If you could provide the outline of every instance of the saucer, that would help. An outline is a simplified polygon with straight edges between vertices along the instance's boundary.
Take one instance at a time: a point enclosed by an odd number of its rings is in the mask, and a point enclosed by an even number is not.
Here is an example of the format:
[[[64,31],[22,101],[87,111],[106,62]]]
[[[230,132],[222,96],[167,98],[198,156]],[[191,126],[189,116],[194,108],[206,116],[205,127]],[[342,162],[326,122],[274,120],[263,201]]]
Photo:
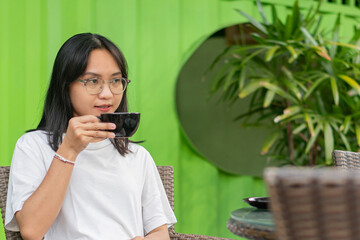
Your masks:
[[[270,202],[270,198],[268,197],[249,197],[251,198],[246,198],[242,200],[250,205],[257,208],[262,209],[268,209],[268,205]]]

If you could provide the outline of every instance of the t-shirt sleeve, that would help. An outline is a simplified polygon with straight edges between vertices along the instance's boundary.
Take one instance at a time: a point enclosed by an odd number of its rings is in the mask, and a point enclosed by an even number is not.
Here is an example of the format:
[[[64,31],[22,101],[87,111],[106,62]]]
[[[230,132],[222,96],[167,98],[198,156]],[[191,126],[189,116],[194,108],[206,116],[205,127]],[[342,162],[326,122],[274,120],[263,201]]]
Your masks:
[[[151,156],[148,156],[145,173],[146,174],[142,196],[143,221],[144,227],[145,235],[152,231],[154,229],[160,226],[165,224],[169,227],[177,222],[176,218],[167,198],[166,193],[157,169],[155,164]]]
[[[21,210],[25,201],[26,201],[39,186],[46,173],[46,168],[41,158],[34,139],[24,139],[24,136],[19,139],[15,147],[11,164],[7,197],[5,221],[5,228],[12,231],[19,231],[19,227],[15,217],[15,213]]]

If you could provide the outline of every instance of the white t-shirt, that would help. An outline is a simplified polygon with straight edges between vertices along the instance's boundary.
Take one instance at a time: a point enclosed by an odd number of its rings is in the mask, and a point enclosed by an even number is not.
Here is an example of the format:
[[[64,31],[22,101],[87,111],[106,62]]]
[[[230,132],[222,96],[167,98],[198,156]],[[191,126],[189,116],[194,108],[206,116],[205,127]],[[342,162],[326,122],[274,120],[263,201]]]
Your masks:
[[[78,155],[62,207],[55,221],[45,236],[46,240],[63,240],[104,239],[109,240],[113,239],[120,240],[130,239],[136,236],[144,236],[152,230],[164,224],[170,226],[176,222],[175,216],[170,206],[154,161],[148,152],[142,147],[136,144],[130,143],[128,148],[132,151],[123,158],[108,139],[95,143],[90,143],[87,148]],[[47,172],[53,160],[54,152],[49,145],[46,133],[42,131],[35,131],[24,134],[17,142],[12,159],[9,182],[6,211],[5,226],[8,230],[20,231],[14,215],[17,211],[21,210],[24,203],[39,186]]]

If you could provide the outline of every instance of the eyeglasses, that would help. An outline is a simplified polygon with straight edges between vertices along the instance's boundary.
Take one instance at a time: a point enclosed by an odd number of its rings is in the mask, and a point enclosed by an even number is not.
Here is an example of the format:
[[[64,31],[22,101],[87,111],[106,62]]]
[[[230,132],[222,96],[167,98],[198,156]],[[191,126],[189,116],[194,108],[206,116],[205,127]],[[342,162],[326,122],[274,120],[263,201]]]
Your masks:
[[[89,95],[96,95],[102,92],[105,82],[109,83],[109,85],[110,89],[113,94],[122,94],[125,90],[130,80],[125,78],[115,78],[109,81],[105,81],[102,79],[94,77],[95,78],[83,79],[85,80],[78,79],[75,81],[83,82]]]

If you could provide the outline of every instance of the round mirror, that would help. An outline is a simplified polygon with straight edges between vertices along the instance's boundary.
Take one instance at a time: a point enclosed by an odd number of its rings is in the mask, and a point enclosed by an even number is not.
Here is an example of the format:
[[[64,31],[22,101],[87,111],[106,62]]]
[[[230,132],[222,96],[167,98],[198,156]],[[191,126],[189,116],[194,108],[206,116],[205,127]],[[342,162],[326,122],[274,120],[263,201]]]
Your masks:
[[[219,94],[210,95],[214,78],[208,76],[204,79],[204,74],[210,66],[213,60],[227,47],[227,43],[224,31],[220,31],[208,39],[198,48],[184,65],[178,77],[176,96],[177,111],[182,126],[185,133],[193,147],[206,159],[223,171],[234,174],[243,175],[261,176],[263,168],[269,165],[266,158],[260,154],[264,139],[270,131],[263,127],[250,127],[246,128],[241,126],[239,121],[233,120],[238,116],[245,112],[248,108],[251,97],[237,101],[231,105],[220,100]],[[219,70],[220,66],[216,66],[210,74],[216,74]]]

